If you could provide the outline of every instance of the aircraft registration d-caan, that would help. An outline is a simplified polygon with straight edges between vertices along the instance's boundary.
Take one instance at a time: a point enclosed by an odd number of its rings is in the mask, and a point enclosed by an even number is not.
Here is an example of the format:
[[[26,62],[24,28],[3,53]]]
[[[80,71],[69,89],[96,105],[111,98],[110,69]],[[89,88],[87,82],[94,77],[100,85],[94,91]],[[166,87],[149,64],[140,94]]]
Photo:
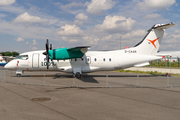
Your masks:
[[[109,51],[89,51],[87,50],[91,47],[87,46],[85,46],[70,48],[64,48],[52,49],[52,45],[50,45],[50,50],[49,48],[49,44],[47,39],[46,47],[46,51],[42,50],[38,51],[34,51],[23,53],[18,56],[7,64],[6,63],[5,68],[12,70],[16,70],[16,72],[17,76],[21,76],[24,70],[25,71],[50,70],[55,70],[63,72],[73,73],[76,77],[80,78],[82,73],[83,73],[99,71],[109,71],[113,70],[122,69],[135,66],[141,66],[148,65],[150,61],[152,61],[157,60],[162,58],[162,56],[158,56],[156,55],[161,43],[162,39],[165,29],[175,25],[174,23],[170,23],[168,24],[157,24],[151,27],[148,31],[148,32],[143,39],[143,40],[133,47],[126,49],[117,50]]]

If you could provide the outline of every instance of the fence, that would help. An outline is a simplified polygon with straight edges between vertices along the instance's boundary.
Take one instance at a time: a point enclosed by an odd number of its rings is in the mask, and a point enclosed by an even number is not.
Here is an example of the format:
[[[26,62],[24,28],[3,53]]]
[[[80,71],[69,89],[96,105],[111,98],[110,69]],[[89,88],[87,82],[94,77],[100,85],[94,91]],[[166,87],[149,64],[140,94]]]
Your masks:
[[[67,74],[56,72],[26,72],[21,76],[23,77],[16,77],[16,75],[15,71],[12,71],[0,70],[0,81],[5,82],[17,84],[26,85],[50,86],[63,87],[173,87],[180,86],[180,77],[161,75],[155,75],[143,74],[131,73],[111,72],[98,72],[86,74],[82,74],[82,78],[76,78],[71,74]]]

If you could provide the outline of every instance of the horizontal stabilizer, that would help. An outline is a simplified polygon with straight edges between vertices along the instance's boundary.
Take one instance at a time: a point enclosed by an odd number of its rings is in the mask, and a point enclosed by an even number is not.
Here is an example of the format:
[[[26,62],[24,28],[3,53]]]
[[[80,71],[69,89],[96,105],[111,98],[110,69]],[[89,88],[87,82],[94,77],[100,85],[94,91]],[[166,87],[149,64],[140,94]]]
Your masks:
[[[159,52],[155,55],[160,56],[164,56],[171,57],[169,56],[176,57],[180,58],[180,51],[161,51]]]
[[[151,29],[148,30],[148,32],[152,30],[153,29],[166,29],[171,27],[175,25],[177,24],[175,24],[171,22],[172,23],[164,24],[158,24],[154,25]]]
[[[149,62],[144,62],[146,63],[142,63],[134,65],[134,67],[140,67],[148,65],[150,65]]]

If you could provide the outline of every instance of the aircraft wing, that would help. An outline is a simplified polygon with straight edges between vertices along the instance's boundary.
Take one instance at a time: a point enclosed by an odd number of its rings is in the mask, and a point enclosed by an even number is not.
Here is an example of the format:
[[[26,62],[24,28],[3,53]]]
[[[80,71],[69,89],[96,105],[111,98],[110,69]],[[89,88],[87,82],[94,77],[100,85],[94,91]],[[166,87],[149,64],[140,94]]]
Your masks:
[[[80,52],[80,51],[85,54],[90,47],[91,46],[79,46],[81,47],[77,47],[69,48],[67,50],[68,52],[72,52],[77,53],[75,52]]]

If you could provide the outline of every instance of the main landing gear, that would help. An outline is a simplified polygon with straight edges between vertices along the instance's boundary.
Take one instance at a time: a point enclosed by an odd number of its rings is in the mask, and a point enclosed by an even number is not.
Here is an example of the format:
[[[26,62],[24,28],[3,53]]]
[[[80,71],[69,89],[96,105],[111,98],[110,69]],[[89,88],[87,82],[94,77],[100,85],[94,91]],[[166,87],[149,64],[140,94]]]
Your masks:
[[[82,78],[82,76],[78,71],[74,76],[77,78]]]

